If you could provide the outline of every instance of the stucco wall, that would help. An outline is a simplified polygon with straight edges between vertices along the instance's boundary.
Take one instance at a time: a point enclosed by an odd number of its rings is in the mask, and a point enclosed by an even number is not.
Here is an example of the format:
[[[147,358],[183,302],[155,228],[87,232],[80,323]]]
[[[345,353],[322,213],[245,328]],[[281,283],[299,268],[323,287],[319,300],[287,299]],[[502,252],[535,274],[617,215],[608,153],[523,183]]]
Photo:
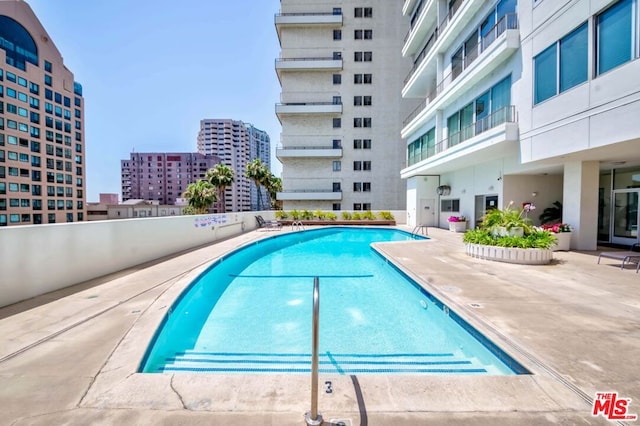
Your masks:
[[[184,250],[196,247],[243,232],[256,228],[255,212],[119,220],[11,227],[0,230],[0,307],[76,284]],[[274,219],[274,212],[260,212],[265,219]]]

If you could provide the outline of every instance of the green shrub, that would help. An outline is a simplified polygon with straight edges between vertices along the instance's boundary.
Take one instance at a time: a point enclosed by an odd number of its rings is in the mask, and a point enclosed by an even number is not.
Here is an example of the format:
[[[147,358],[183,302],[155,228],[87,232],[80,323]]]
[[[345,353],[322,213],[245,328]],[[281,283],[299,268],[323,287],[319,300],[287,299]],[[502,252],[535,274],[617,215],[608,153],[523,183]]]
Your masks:
[[[358,212],[354,212],[351,219],[354,220],[361,220],[362,218],[361,214]]]
[[[275,214],[276,218],[276,219],[281,220],[286,219],[288,218],[288,214],[284,211],[280,210],[278,212],[277,210]]]
[[[388,211],[380,211],[378,214],[379,218],[383,220],[395,220],[394,216]]]
[[[337,215],[335,213],[331,212],[326,212],[326,214],[325,215],[327,220],[335,221],[337,219]]]
[[[375,216],[372,211],[368,210],[369,211],[366,211],[361,215],[362,219],[371,220],[375,220],[376,217]]]
[[[302,213],[302,219],[305,220],[312,220],[314,216],[312,215],[314,214],[305,209]]]
[[[293,220],[299,220],[301,217],[302,213],[296,210],[292,210],[294,211],[291,211],[291,216]]]
[[[342,219],[345,220],[351,220],[352,218],[352,214],[349,212],[342,212],[341,215]]]
[[[326,216],[326,213],[320,210],[316,210],[313,214],[313,216],[319,220],[324,220]]]
[[[480,228],[466,231],[463,237],[463,243],[504,247],[507,248],[530,248],[549,249],[556,242],[556,238],[550,232],[542,230],[533,230],[527,235],[523,237],[515,236],[494,236],[489,229]]]
[[[524,210],[520,211],[511,208],[513,201],[508,206],[503,209],[494,209],[488,210],[482,220],[481,228],[496,234],[498,229],[502,227],[508,230],[519,227],[523,228],[525,236],[532,232],[532,221],[527,217],[523,217]]]

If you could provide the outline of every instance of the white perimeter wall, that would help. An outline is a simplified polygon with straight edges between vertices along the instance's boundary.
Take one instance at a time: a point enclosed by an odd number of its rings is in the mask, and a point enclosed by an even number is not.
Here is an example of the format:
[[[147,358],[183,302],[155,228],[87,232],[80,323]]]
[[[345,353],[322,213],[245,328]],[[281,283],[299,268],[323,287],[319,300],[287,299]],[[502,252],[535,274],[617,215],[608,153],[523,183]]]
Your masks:
[[[255,229],[257,224],[254,216],[260,214],[267,220],[275,219],[275,211],[254,212],[132,219],[9,227],[0,230],[0,307],[96,278],[169,255],[208,244]],[[406,211],[392,211],[398,225],[406,224]]]
[[[260,214],[267,220],[274,218],[274,211],[150,218],[9,227],[0,230],[0,307],[76,284],[166,256],[232,236],[256,228],[255,214]]]

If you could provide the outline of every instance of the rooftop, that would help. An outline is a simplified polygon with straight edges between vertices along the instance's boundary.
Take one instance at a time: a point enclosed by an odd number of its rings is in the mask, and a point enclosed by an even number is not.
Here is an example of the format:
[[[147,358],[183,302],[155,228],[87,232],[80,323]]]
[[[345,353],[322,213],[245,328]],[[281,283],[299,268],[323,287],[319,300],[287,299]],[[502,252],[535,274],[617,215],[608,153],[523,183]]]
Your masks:
[[[483,261],[465,255],[460,235],[439,229],[428,229],[432,240],[376,244],[383,254],[533,373],[519,376],[422,376],[400,375],[320,376],[320,382],[333,381],[333,394],[320,393],[319,409],[326,421],[344,420],[346,424],[413,425],[422,423],[491,425],[507,422],[512,425],[547,424],[611,424],[601,417],[591,417],[591,403],[596,391],[617,391],[621,397],[631,398],[630,413],[640,413],[640,374],[637,368],[637,356],[640,351],[640,274],[629,268],[621,271],[619,262],[607,258],[597,265],[597,252],[555,252],[552,265],[526,266]],[[309,410],[310,380],[307,375],[136,374],[141,357],[165,311],[190,281],[221,255],[241,245],[274,233],[252,231],[216,244],[140,266],[0,309],[0,399],[3,403],[3,421],[11,425],[36,424],[201,424],[205,422],[229,425],[263,424],[302,425],[304,413]]]

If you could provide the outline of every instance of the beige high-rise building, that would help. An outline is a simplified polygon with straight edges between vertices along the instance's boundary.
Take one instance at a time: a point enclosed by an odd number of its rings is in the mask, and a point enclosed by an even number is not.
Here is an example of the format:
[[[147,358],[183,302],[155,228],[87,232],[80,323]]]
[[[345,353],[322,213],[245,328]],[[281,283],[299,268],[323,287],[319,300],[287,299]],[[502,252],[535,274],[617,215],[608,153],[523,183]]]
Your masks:
[[[0,226],[84,221],[85,217],[85,170],[84,103],[81,85],[75,82],[73,73],[65,66],[61,54],[28,4],[22,1],[7,0],[0,2]]]
[[[411,60],[401,55],[403,39],[409,29],[409,23],[402,16],[402,2],[383,0],[333,1],[281,0],[281,12],[274,17],[281,48],[275,67],[282,87],[281,102],[276,105],[276,113],[282,125],[281,143],[276,154],[283,166],[283,191],[277,195],[286,209],[361,210],[388,210],[405,208],[406,188],[398,172],[405,167],[406,149],[400,135],[403,120],[416,102],[401,99],[402,79],[411,69]]]

